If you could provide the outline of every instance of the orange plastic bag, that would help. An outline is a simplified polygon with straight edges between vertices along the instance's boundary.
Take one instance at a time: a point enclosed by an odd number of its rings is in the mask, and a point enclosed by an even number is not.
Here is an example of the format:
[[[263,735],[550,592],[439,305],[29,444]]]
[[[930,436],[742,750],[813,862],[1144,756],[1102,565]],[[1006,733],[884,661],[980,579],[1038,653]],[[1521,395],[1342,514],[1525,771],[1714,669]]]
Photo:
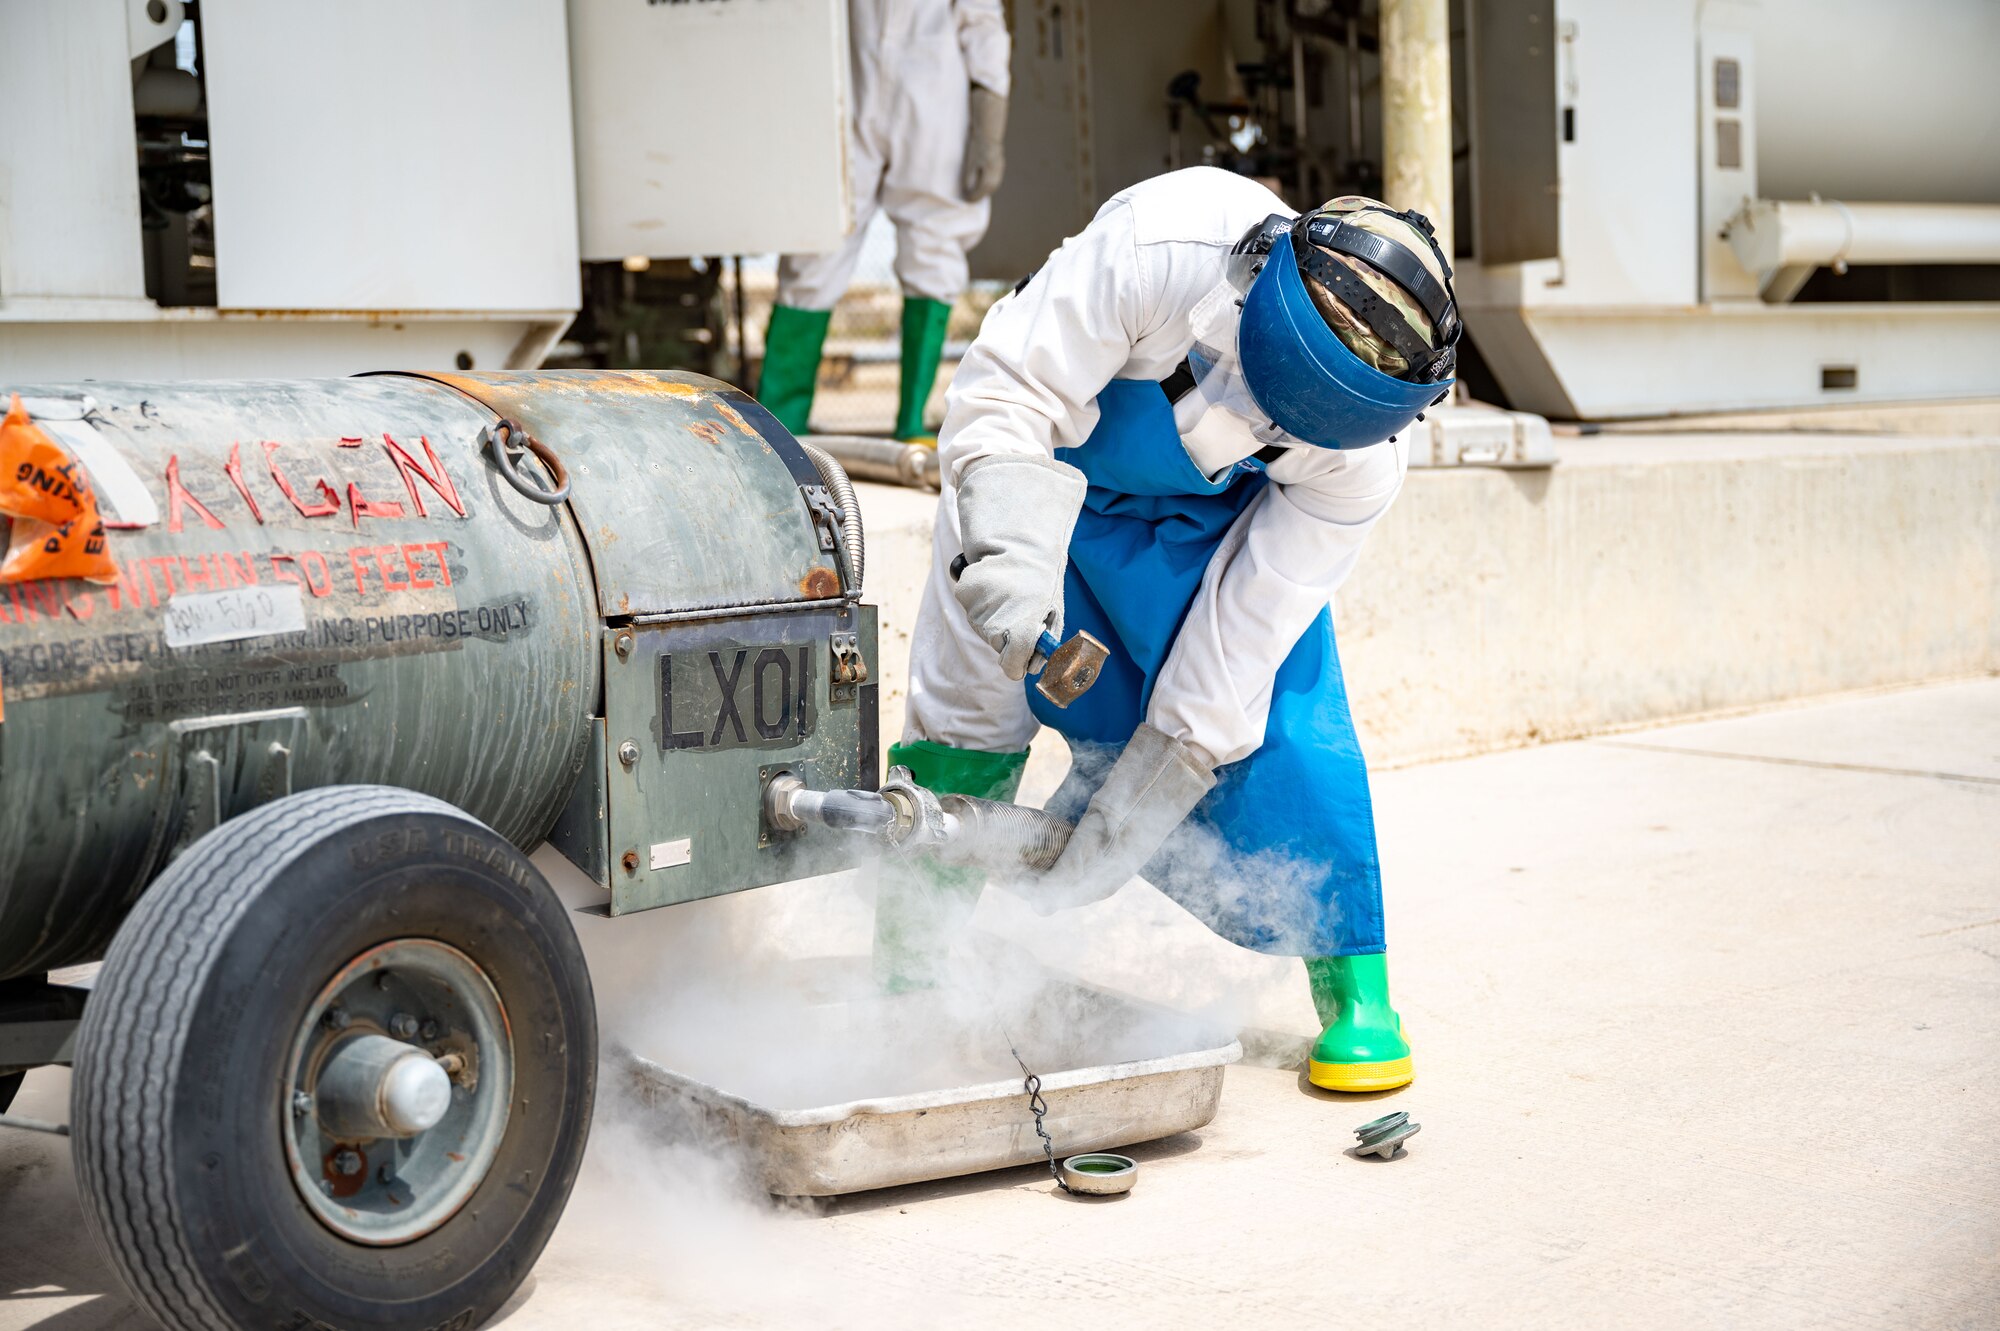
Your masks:
[[[0,564],[0,584],[55,578],[81,578],[100,583],[116,582],[118,575],[92,489],[82,466],[33,422],[16,393],[4,420],[0,420],[0,512],[15,519],[7,552]]]
[[[94,496],[83,467],[31,420],[18,393],[12,395],[9,411],[0,425],[0,511],[15,517],[27,517],[58,525],[70,522],[88,505],[94,510]]]
[[[105,528],[93,504],[88,511],[67,524],[56,525],[29,518],[15,518],[11,540],[4,561],[0,561],[0,584],[46,579],[79,578],[98,583],[114,583],[119,580],[116,565],[109,555]]]

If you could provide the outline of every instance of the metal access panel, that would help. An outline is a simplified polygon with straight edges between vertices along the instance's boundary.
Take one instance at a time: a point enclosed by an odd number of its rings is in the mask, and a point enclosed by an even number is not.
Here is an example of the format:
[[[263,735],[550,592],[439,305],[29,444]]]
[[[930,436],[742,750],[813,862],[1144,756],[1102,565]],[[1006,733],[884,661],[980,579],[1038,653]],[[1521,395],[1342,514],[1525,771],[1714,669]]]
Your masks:
[[[577,854],[558,836],[558,846],[586,871],[601,863],[614,915],[719,895],[848,867],[852,848],[833,836],[794,839],[769,832],[761,814],[763,784],[778,771],[789,771],[816,788],[874,788],[879,777],[876,609],[844,603],[817,609],[640,624],[606,630],[603,813],[604,853]],[[869,677],[861,681],[835,680],[836,669],[849,666],[857,649]],[[580,789],[584,805],[595,797]]]
[[[563,0],[353,0],[319,5],[247,0],[203,0],[200,17],[210,119],[219,305],[239,309],[414,311],[574,311],[580,296]]]
[[[142,300],[146,297],[137,173],[134,168],[132,60],[172,33],[148,32],[144,8],[118,0],[70,0],[66,3],[0,3],[0,51],[8,52],[8,72],[0,81],[0,278],[0,303],[30,297]]]
[[[1558,105],[1556,6],[1554,0],[1470,0],[1467,6],[1472,100],[1471,130],[1475,249],[1480,263],[1495,265],[1553,258],[1560,254],[1558,142],[1575,140],[1578,108]]]
[[[586,260],[772,252],[820,252],[836,248],[851,226],[852,214],[846,170],[850,75],[845,0],[703,0],[699,3],[635,0],[571,0],[568,7],[582,255]]]
[[[1012,282],[1039,267],[1065,238],[1083,229],[1109,196],[1174,166],[1164,91],[1170,79],[1186,69],[1201,72],[1205,94],[1219,97],[1227,86],[1225,14],[1213,0],[1008,0],[1012,47],[1006,183],[994,198],[991,225],[969,257],[974,277]],[[1186,135],[1184,166],[1198,161],[1198,135]]]

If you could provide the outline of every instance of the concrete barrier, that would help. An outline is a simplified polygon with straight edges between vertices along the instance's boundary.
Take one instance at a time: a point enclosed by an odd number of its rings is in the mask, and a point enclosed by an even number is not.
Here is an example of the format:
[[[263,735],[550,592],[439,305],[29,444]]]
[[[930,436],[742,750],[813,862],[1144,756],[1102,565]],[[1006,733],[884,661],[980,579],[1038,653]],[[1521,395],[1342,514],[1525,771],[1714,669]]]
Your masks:
[[[1415,471],[1336,604],[1337,632],[1355,716],[1372,764],[1392,766],[1878,686],[2000,672],[2000,427],[1989,437],[1934,439],[1785,435],[1626,437],[1563,440],[1561,465],[1551,471]],[[934,496],[864,486],[870,524],[869,597],[883,607],[884,734],[899,735],[910,629],[929,552]]]

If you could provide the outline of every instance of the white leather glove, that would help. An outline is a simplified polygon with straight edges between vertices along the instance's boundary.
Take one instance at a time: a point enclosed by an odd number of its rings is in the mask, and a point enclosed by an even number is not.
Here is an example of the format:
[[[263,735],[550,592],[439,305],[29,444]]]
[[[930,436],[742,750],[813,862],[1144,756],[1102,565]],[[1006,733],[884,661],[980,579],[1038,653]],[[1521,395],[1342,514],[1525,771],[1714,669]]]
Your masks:
[[[974,628],[999,654],[1003,670],[1010,679],[1024,679],[1042,632],[1060,635],[1062,620],[1062,587],[1069,541],[1088,485],[1080,470],[1046,456],[1006,454],[976,459],[962,469],[957,485],[957,510],[966,565],[953,590]]]
[[[1112,895],[1141,870],[1217,782],[1205,754],[1145,723],[1138,727],[1084,813],[1059,860],[1032,892],[1033,903],[1044,913],[1086,905]]]
[[[991,197],[1000,186],[1004,172],[1004,141],[1008,98],[974,83],[970,91],[968,136],[961,176],[961,190],[965,201],[975,203]]]

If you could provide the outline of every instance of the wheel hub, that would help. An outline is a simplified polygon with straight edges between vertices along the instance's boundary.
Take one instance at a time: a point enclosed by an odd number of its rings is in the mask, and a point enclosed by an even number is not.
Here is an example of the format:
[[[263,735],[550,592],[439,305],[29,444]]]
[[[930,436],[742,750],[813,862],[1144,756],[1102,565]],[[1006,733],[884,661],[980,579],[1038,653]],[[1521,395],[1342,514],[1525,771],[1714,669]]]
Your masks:
[[[337,1044],[319,1072],[315,1109],[323,1130],[342,1140],[415,1137],[438,1125],[450,1110],[453,1084],[443,1066],[424,1049],[396,1038],[364,1033]]]
[[[345,1239],[376,1246],[408,1242],[434,1230],[460,1208],[485,1178],[505,1133],[512,1091],[514,1053],[506,1014],[485,972],[463,952],[432,939],[403,939],[378,946],[349,962],[325,985],[302,1016],[293,1043],[290,1081],[283,1091],[281,1114],[287,1158],[300,1196],[321,1222]]]

